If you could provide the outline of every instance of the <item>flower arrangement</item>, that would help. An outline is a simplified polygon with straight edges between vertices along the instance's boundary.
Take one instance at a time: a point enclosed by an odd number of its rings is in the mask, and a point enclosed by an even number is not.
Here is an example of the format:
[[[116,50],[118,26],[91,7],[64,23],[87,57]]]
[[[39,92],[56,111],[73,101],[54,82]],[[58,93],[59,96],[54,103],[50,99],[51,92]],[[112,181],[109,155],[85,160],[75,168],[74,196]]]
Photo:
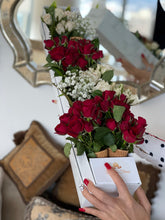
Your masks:
[[[82,101],[75,101],[68,111],[68,113],[63,114],[60,118],[60,122],[55,128],[56,133],[60,135],[69,135],[68,140],[72,141],[77,149],[77,154],[81,156],[85,151],[88,157],[96,157],[95,153],[105,149],[110,148],[114,152],[118,149],[128,150],[129,152],[133,152],[133,144],[139,144],[143,143],[143,135],[145,130],[146,124],[146,120],[141,117],[135,118],[130,109],[129,99],[122,93],[118,95],[115,91],[106,90],[98,95],[93,94],[93,98]],[[64,150],[65,154],[68,156],[72,146],[70,143],[66,143]]]
[[[117,85],[111,81],[115,70],[109,65],[101,64],[101,60],[103,53],[99,49],[99,40],[96,36],[96,31],[91,27],[90,22],[86,18],[82,18],[78,11],[71,11],[70,7],[64,9],[58,8],[54,2],[50,7],[45,9],[46,13],[41,19],[49,29],[50,39],[44,39],[45,47],[48,52],[46,65],[50,70],[54,72],[54,78],[59,77],[60,81],[55,85],[67,99],[70,106],[69,110],[60,117],[60,122],[55,128],[55,132],[60,135],[70,135],[66,139],[72,142],[77,149],[77,154],[80,155],[86,152],[87,157],[96,157],[96,153],[109,148],[114,152],[118,149],[128,150],[129,152],[133,152],[133,145],[143,143],[143,135],[146,125],[146,121],[141,117],[135,118],[129,107],[137,101],[137,96],[133,95],[129,89],[125,90],[123,85]],[[72,144],[66,143],[64,151],[68,157]]]
[[[147,49],[151,51],[151,52],[156,58],[161,59],[161,58],[163,55],[162,50],[160,48],[158,43],[154,41],[150,41],[144,37],[137,31],[133,34],[146,46]]]

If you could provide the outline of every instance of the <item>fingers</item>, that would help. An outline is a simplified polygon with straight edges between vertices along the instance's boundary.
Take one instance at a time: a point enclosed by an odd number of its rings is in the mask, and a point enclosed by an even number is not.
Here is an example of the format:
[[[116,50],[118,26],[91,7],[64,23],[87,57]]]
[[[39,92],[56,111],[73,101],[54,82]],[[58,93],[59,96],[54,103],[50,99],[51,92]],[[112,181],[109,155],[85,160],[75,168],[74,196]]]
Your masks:
[[[143,63],[144,64],[147,71],[151,72],[154,66],[154,65],[149,63],[145,55],[143,54],[141,54],[141,58]]]
[[[131,196],[125,183],[118,173],[109,165],[111,164],[106,163],[104,164],[106,168],[108,173],[116,185],[119,193],[119,196],[122,197],[126,198],[127,196],[127,198]]]
[[[95,216],[99,218],[99,219],[103,219],[104,214],[105,213],[99,210],[98,209],[85,207],[86,208],[80,208],[79,210],[80,212],[84,212]]]
[[[93,206],[100,210],[105,210],[106,208],[105,204],[102,202],[104,201],[102,201],[97,198],[90,192],[89,191],[86,187],[84,187],[82,193],[85,198],[92,204],[95,205]]]
[[[151,210],[151,206],[147,198],[143,189],[141,188],[143,187],[139,187],[136,191],[135,193],[138,199],[140,204],[144,207],[148,214],[150,214]]]
[[[92,181],[85,179],[84,182],[88,189],[95,197],[101,201],[106,203],[107,200],[109,204],[109,201],[110,203],[111,198],[108,194],[96,187],[95,186]]]

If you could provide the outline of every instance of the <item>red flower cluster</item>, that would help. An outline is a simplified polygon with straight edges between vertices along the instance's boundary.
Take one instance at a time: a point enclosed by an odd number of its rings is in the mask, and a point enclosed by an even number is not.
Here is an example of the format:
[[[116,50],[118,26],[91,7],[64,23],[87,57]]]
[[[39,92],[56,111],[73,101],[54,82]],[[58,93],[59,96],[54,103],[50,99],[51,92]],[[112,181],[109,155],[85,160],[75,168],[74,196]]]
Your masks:
[[[146,125],[146,120],[139,116],[136,120],[134,116],[130,111],[130,105],[127,104],[127,99],[125,95],[116,96],[115,91],[106,91],[100,96],[95,96],[94,98],[83,101],[84,102],[78,101],[74,102],[72,107],[69,109],[68,113],[66,113],[60,117],[60,122],[55,128],[56,133],[61,135],[65,135],[67,134],[75,138],[84,133],[91,132],[95,132],[95,128],[100,127],[104,127],[109,128],[115,138],[115,134],[121,132],[123,139],[128,143],[139,143],[137,144],[143,143],[143,134],[145,130]],[[114,117],[114,113],[113,111],[115,106],[124,106],[124,111],[120,121],[116,121]]]
[[[91,60],[95,61],[103,57],[103,53],[97,49],[95,47],[93,43],[89,40],[84,39],[80,40],[68,40],[67,36],[62,36],[62,38],[56,37],[52,40],[46,40],[44,41],[45,45],[45,48],[48,49],[52,60],[54,60],[57,62],[61,61],[62,67],[63,65],[64,70],[66,70],[68,66],[77,66],[84,70],[91,64]]]

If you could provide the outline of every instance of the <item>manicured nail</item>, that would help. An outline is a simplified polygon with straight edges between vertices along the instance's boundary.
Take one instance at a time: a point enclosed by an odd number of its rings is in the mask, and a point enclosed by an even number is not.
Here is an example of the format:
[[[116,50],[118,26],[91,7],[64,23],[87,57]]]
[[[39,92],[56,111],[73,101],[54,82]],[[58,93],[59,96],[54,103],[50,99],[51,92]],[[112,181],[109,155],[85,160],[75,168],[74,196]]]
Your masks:
[[[84,179],[84,181],[83,181],[86,186],[90,183],[89,182],[88,179]]]
[[[85,209],[83,208],[79,208],[80,213],[81,212],[85,212]]]
[[[107,169],[110,170],[112,168],[109,163],[106,163],[104,164]]]
[[[145,56],[142,52],[141,57],[144,58],[145,58]]]
[[[117,62],[121,62],[122,63],[123,62],[122,58],[119,58],[118,57]]]
[[[52,104],[53,103],[57,104],[57,100],[52,100]]]

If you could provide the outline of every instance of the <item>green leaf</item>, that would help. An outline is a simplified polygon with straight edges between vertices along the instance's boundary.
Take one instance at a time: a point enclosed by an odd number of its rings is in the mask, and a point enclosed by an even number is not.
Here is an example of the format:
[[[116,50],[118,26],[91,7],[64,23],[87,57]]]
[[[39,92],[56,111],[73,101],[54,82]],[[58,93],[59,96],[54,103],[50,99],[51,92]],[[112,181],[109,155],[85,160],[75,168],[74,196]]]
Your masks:
[[[99,49],[99,39],[98,38],[94,38],[96,39],[92,40],[92,45],[93,43],[95,48]]]
[[[69,6],[64,10],[67,11],[71,11],[71,7]]]
[[[109,70],[109,71],[104,72],[102,78],[103,80],[109,83],[110,83],[112,78],[113,78],[114,74],[114,71],[113,70]]]
[[[94,90],[91,95],[92,95],[92,97],[98,96],[102,96],[102,91],[98,90]]]
[[[134,145],[132,144],[130,144],[129,151],[129,153],[132,153],[134,149]]]
[[[72,142],[76,144],[77,143],[77,139],[76,138],[68,137],[67,136],[66,140],[70,140]]]
[[[113,115],[116,122],[117,122],[121,121],[123,114],[126,108],[123,106],[114,105],[113,111]]]
[[[61,70],[55,67],[52,67],[53,72],[54,70],[54,74],[55,78],[57,76],[63,76],[63,74]]]
[[[100,151],[102,146],[98,143],[96,142],[93,143],[93,148],[94,152],[99,152]]]
[[[96,154],[93,152],[89,153],[87,155],[88,158],[96,158]]]
[[[71,148],[72,148],[72,144],[68,143],[66,143],[64,147],[64,153],[66,157],[69,157]]]
[[[103,142],[106,146],[110,146],[115,144],[115,139],[112,133],[110,133],[106,134],[103,138]]]
[[[79,142],[75,145],[77,149],[77,155],[82,155],[85,151],[85,149],[84,145],[80,142]]]
[[[105,135],[109,133],[110,131],[108,128],[104,127],[99,127],[94,130],[96,131],[94,137],[94,138],[96,141],[97,142],[102,139],[103,139]]]
[[[52,62],[51,55],[49,53],[46,58],[46,60],[49,64],[50,63]]]
[[[117,150],[117,146],[116,145],[112,145],[111,147],[110,145],[110,149],[114,152]]]

